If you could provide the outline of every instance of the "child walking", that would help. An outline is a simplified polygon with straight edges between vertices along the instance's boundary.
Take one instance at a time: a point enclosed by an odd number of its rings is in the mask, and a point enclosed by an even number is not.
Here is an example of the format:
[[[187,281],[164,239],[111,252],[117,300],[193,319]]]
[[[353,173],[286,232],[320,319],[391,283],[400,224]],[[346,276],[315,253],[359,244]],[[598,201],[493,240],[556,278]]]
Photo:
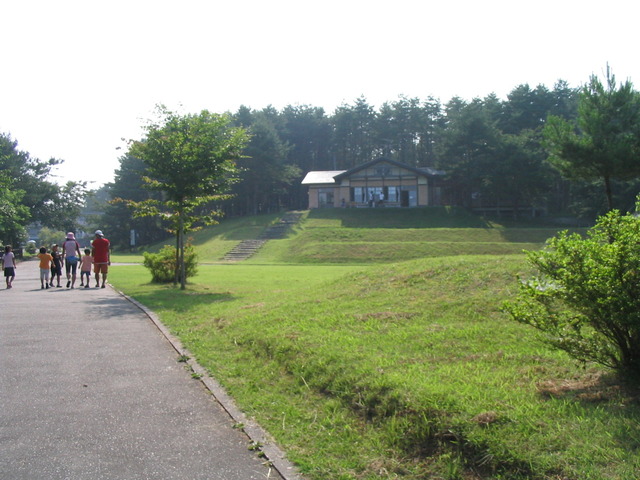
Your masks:
[[[53,260],[51,266],[51,277],[50,286],[53,287],[54,285],[54,280],[58,279],[57,280],[57,287],[61,287],[60,280],[61,280],[63,260],[61,254],[58,250],[58,244],[52,245],[51,253]]]
[[[12,286],[12,282],[15,278],[15,272],[16,268],[15,256],[12,249],[11,245],[5,245],[5,253],[3,259],[4,274],[6,281],[6,288],[11,290]]]
[[[89,288],[89,284],[92,267],[94,260],[92,255],[91,257],[91,250],[87,248],[84,251],[84,255],[81,260],[81,284],[79,284],[85,288]],[[85,283],[85,275],[86,277],[86,286]]]
[[[47,253],[47,249],[44,247],[40,247],[38,257],[40,259],[40,263],[39,267],[40,269],[40,273],[41,289],[47,289],[50,287],[49,282],[51,265],[53,258],[51,254]]]

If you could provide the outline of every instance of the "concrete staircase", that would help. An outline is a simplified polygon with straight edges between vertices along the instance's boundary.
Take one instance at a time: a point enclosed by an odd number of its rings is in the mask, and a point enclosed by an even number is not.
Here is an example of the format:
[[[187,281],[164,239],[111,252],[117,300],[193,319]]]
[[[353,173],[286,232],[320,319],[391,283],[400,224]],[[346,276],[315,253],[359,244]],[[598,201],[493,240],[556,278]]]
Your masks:
[[[293,225],[297,224],[303,213],[295,212],[287,212],[280,218],[278,222],[267,227],[257,239],[243,240],[230,251],[222,258],[223,261],[236,262],[248,259],[258,251],[268,240],[285,238],[287,233]]]

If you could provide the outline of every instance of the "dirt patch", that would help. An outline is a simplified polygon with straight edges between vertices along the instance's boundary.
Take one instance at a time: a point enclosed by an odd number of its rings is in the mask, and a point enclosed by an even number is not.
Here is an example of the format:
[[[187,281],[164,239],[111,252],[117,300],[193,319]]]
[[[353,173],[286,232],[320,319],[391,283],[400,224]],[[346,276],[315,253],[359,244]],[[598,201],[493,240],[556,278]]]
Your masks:
[[[614,400],[628,402],[638,402],[640,399],[640,392],[637,387],[626,384],[614,375],[606,375],[603,373],[589,373],[579,378],[567,379],[550,379],[538,382],[536,386],[541,396],[548,398],[566,398],[570,397],[587,402],[602,402]]]

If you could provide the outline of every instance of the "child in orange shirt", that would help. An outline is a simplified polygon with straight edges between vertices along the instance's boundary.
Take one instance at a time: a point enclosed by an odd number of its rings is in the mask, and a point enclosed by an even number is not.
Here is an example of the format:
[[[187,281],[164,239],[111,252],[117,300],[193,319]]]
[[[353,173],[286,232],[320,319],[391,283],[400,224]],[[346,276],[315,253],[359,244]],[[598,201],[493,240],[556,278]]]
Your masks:
[[[39,251],[38,257],[40,260],[39,269],[40,267],[40,273],[41,289],[49,289],[49,278],[51,266],[51,262],[53,261],[53,257],[51,254],[47,253],[47,249],[45,247],[41,247]]]

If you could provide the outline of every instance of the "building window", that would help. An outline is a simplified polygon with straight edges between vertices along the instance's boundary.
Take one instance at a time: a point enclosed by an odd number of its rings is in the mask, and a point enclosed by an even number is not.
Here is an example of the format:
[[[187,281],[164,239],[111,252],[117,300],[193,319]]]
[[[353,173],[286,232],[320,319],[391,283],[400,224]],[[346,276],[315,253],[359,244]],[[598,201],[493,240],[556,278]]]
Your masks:
[[[366,189],[362,187],[355,187],[351,188],[351,197],[350,201],[356,203],[365,203],[367,202],[366,195]]]
[[[334,205],[334,188],[320,188],[318,192],[318,204],[320,208],[333,207]]]
[[[397,203],[399,200],[399,193],[398,195],[399,190],[398,187],[394,186],[390,186],[388,187],[384,187],[385,192],[384,193],[385,199],[390,203]]]
[[[386,204],[397,205],[400,201],[400,187],[396,186],[385,186],[383,187],[352,187],[350,201],[359,204],[368,204],[369,206]]]

